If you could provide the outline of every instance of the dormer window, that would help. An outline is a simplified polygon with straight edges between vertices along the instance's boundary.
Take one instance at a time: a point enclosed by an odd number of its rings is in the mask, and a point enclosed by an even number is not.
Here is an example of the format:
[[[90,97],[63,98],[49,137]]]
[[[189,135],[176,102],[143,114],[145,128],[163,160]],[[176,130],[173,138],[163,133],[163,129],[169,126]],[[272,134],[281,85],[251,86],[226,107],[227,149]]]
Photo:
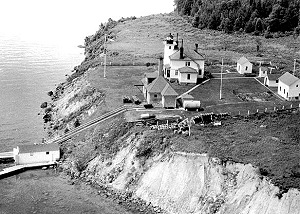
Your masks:
[[[186,62],[185,65],[186,66],[190,66],[190,62]]]

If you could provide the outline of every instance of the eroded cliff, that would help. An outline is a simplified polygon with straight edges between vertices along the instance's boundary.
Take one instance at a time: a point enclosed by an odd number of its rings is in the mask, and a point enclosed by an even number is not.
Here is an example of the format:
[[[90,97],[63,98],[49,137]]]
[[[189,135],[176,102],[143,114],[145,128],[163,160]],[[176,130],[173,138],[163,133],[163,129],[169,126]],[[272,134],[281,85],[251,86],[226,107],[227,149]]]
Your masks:
[[[141,147],[146,134],[132,134],[122,140],[123,147],[113,157],[106,157],[99,155],[89,162],[85,170],[79,173],[75,167],[72,167],[72,160],[65,162],[66,169],[71,170],[70,173],[77,176],[113,189],[114,191],[130,193],[135,198],[140,198],[155,207],[159,207],[167,213],[199,213],[241,214],[239,213],[272,214],[296,214],[300,213],[300,193],[297,189],[292,189],[278,197],[280,192],[279,188],[270,183],[269,179],[259,174],[259,170],[250,164],[242,164],[231,162],[223,162],[216,158],[209,157],[207,154],[198,154],[175,152],[167,150],[163,153],[155,153],[149,154],[140,151],[146,149]]]

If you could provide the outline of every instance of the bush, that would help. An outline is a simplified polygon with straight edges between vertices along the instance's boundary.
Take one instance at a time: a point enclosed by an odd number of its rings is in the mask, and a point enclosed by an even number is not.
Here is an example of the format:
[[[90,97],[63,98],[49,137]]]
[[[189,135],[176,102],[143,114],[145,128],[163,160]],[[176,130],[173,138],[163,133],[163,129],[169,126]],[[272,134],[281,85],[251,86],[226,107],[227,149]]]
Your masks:
[[[74,127],[76,128],[76,127],[80,126],[80,122],[78,118],[77,118],[74,123]]]

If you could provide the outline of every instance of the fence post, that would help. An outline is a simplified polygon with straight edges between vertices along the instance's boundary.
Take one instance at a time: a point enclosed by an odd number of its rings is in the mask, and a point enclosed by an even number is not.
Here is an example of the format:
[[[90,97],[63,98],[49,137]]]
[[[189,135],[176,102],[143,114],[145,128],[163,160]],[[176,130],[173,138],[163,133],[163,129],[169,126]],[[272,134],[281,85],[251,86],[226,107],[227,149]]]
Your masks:
[[[267,108],[265,108],[265,112],[267,112]]]
[[[293,104],[292,103],[290,108],[292,109],[293,108]]]
[[[112,62],[110,62],[110,67],[112,64]]]
[[[239,116],[240,114],[240,110],[238,114]]]
[[[284,109],[284,106],[281,108]]]
[[[258,108],[256,112],[258,113],[259,112]]]
[[[250,111],[248,109],[248,117],[250,115]]]
[[[274,111],[276,111],[276,105],[274,108]]]

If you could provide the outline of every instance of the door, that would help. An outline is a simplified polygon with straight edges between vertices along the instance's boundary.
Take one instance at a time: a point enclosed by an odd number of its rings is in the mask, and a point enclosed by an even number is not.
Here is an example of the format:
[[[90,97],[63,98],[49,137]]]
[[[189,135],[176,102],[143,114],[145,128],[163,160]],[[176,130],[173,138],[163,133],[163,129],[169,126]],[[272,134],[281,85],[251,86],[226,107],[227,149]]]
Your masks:
[[[169,79],[170,75],[170,70],[168,68],[167,72],[167,76]]]

